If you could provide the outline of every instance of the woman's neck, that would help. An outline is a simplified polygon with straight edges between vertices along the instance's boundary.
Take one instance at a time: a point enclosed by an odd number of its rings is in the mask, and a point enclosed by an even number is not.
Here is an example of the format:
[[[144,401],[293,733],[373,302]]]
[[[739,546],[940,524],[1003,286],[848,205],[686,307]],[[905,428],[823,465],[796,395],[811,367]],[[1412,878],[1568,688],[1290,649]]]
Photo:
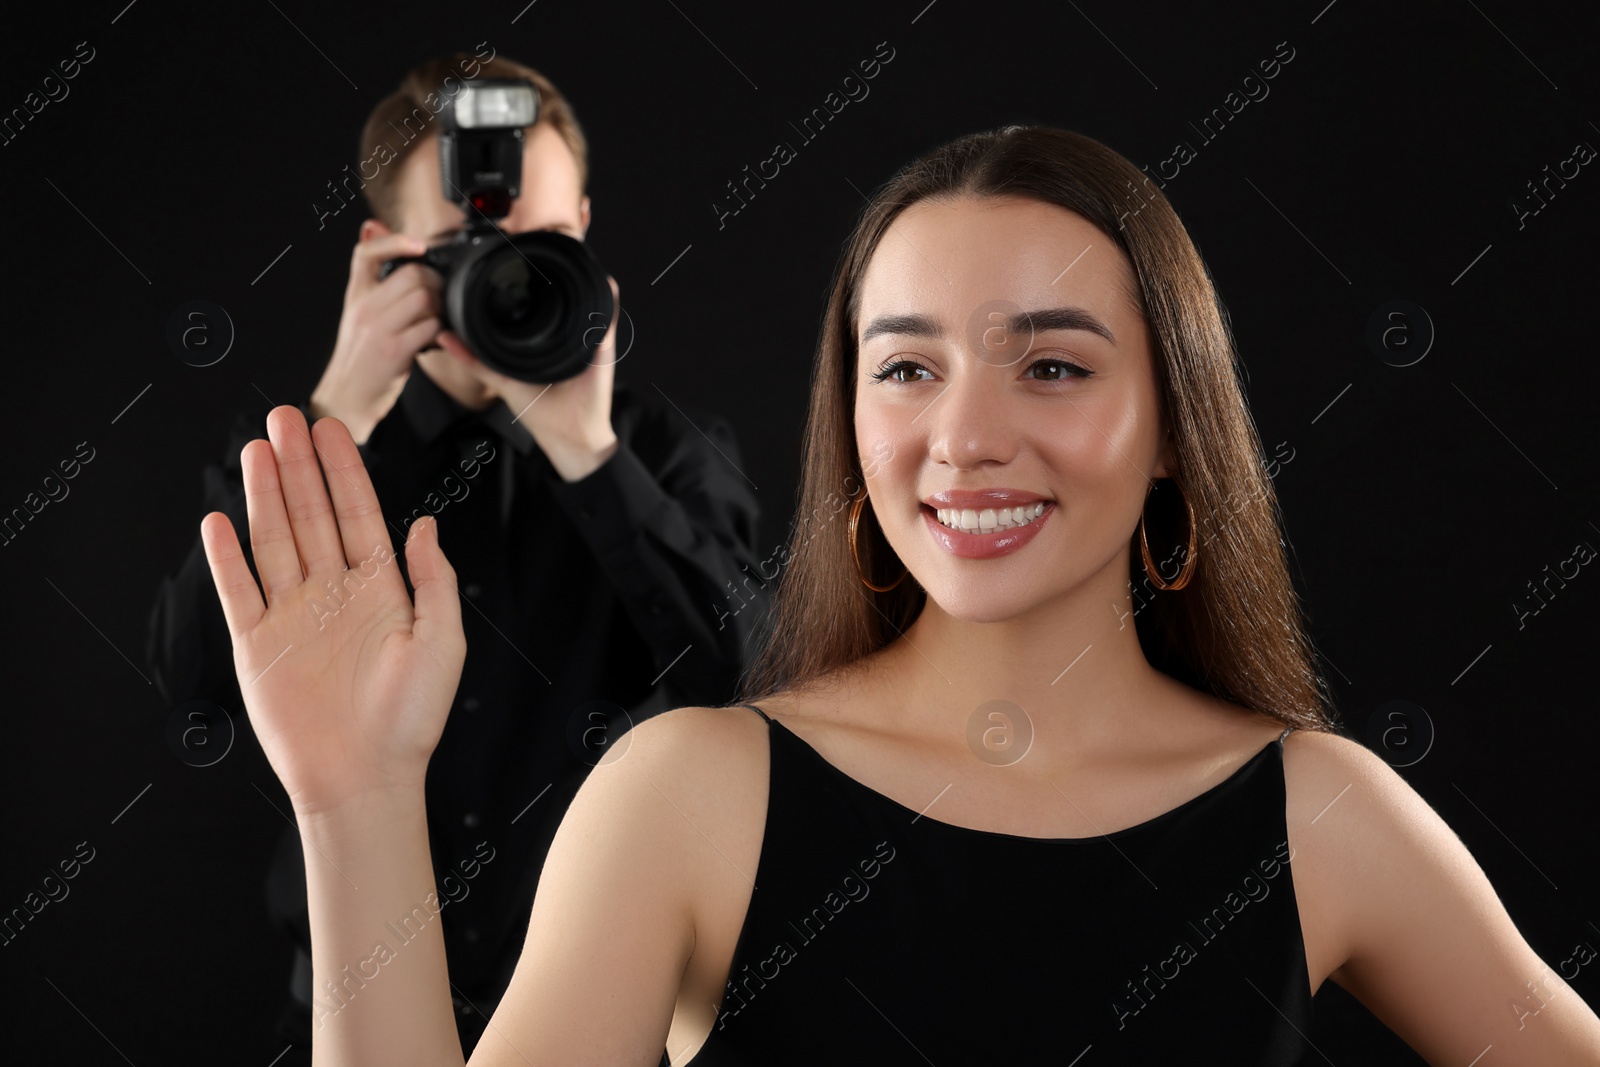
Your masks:
[[[1118,748],[1162,726],[1160,717],[1146,710],[1180,701],[1188,690],[1150,666],[1140,646],[1125,586],[1106,576],[1127,572],[1123,559],[1074,590],[1043,603],[1023,615],[997,622],[974,622],[955,617],[930,599],[909,630],[872,657],[869,684],[879,697],[876,703],[909,730],[943,736],[975,717],[980,727],[1009,728],[990,713],[1028,720],[1021,727],[1036,732],[1048,728],[1052,745],[1075,751]]]

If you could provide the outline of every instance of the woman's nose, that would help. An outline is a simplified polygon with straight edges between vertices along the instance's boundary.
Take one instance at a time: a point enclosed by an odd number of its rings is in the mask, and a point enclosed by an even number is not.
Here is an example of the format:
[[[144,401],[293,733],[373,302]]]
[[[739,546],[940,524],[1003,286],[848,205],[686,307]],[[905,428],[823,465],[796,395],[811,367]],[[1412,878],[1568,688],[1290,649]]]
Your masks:
[[[929,450],[931,459],[962,469],[974,468],[986,462],[1005,463],[1015,457],[1022,428],[1018,423],[1023,413],[1007,396],[1005,386],[1012,375],[1008,369],[967,355],[923,417],[931,421]]]

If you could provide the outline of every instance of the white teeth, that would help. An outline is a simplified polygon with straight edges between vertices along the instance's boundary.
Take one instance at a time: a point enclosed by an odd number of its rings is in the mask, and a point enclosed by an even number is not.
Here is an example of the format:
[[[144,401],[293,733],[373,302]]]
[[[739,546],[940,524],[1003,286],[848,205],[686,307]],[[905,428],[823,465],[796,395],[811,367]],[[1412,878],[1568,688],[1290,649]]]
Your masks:
[[[974,533],[987,533],[1027,524],[1043,513],[1046,503],[1042,501],[1031,504],[999,509],[986,508],[981,510],[969,509],[937,509],[936,515],[939,522],[948,527]]]

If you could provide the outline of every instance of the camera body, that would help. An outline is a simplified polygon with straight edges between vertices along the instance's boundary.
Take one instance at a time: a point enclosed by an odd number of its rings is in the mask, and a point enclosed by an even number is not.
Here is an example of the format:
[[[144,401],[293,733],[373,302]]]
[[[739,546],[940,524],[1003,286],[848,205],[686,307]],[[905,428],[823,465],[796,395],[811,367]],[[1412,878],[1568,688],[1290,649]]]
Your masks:
[[[405,263],[419,262],[442,275],[441,328],[453,330],[472,353],[493,370],[526,382],[553,383],[575,376],[591,363],[616,310],[606,272],[584,242],[555,231],[506,232],[498,225],[520,193],[525,128],[538,118],[538,90],[531,82],[518,79],[476,79],[467,81],[439,113],[443,126],[439,143],[442,188],[446,197],[464,210],[467,225],[447,242],[429,248],[422,256],[388,259],[379,272],[383,278]]]

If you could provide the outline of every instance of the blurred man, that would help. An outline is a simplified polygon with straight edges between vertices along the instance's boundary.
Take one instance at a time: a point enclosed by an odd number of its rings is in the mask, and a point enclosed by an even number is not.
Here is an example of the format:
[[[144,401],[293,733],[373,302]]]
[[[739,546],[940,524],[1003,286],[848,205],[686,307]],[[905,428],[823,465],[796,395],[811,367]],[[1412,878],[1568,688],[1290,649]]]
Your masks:
[[[440,188],[439,103],[463,77],[527,78],[540,92],[536,123],[526,128],[522,190],[501,226],[508,232],[551,229],[582,240],[590,223],[586,140],[564,96],[538,72],[506,59],[458,54],[419,65],[370,115],[362,135],[358,184],[374,216],[361,223],[332,357],[303,411],[342,420],[358,442],[397,546],[421,514],[438,514],[442,543],[458,573],[469,652],[456,703],[428,771],[428,807],[439,902],[464,1052],[469,1055],[507,985],[522,945],[539,870],[566,806],[609,740],[645,716],[680,705],[717,705],[730,700],[765,599],[754,568],[757,505],[741,472],[734,437],[725,422],[614,382],[615,321],[592,365],[575,377],[549,386],[503,378],[474,358],[454,333],[440,330],[440,275],[412,263],[379,280],[382,263],[444,241],[467,220]],[[243,719],[226,626],[198,537],[183,565],[162,583],[151,619],[146,655],[167,700],[209,699]],[[312,990],[304,866],[298,833],[288,829],[267,878],[269,905],[297,945],[281,1035],[304,1063],[317,1020],[360,991]],[[202,507],[228,513],[250,552],[239,453],[248,439],[266,436],[262,409],[238,420],[222,463],[207,467]],[[314,207],[324,225],[343,202],[332,196]]]

